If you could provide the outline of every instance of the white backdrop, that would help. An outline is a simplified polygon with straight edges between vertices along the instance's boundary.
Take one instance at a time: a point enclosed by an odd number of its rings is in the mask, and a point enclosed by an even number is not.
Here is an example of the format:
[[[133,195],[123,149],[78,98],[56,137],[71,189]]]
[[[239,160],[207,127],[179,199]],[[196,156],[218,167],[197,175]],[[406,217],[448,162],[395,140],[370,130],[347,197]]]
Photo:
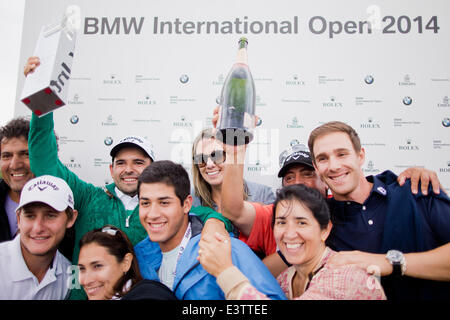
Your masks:
[[[60,137],[60,159],[83,179],[101,185],[111,181],[108,168],[110,162],[108,141],[116,142],[125,135],[135,134],[147,137],[154,146],[157,159],[169,159],[181,163],[190,171],[192,141],[199,130],[211,125],[211,117],[224,80],[235,59],[238,39],[243,35],[249,39],[249,63],[255,82],[257,97],[256,112],[263,120],[249,149],[245,174],[248,179],[278,187],[278,155],[293,139],[306,144],[310,131],[318,125],[331,120],[344,120],[359,132],[366,154],[365,172],[372,175],[389,168],[398,173],[408,166],[423,166],[437,171],[442,184],[450,191],[450,69],[448,59],[450,48],[450,2],[446,0],[422,1],[349,1],[249,1],[174,0],[138,1],[39,0],[26,2],[20,61],[24,63],[33,52],[41,26],[59,18],[69,4],[77,4],[82,10],[82,25],[76,47],[69,93],[69,104],[55,112],[56,130]],[[15,116],[31,113],[19,100],[24,81],[21,65],[19,71]]]

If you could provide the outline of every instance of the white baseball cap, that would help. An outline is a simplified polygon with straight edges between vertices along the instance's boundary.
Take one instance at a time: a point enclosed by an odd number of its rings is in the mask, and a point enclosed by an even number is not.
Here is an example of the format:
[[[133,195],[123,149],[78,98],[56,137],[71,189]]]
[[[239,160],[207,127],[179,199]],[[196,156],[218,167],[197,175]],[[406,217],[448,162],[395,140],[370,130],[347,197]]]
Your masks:
[[[136,146],[140,148],[150,157],[152,161],[156,161],[155,160],[154,152],[150,144],[145,138],[138,136],[127,136],[119,141],[111,150],[110,153],[111,157],[115,157],[119,150],[120,150],[124,147],[128,146],[132,146],[134,147]]]
[[[16,211],[20,209],[24,206],[31,203],[38,202],[44,203],[50,206],[59,212],[63,211],[68,207],[74,209],[74,200],[72,191],[65,181],[60,178],[48,175],[44,175],[30,180],[26,183],[21,192],[20,201]]]

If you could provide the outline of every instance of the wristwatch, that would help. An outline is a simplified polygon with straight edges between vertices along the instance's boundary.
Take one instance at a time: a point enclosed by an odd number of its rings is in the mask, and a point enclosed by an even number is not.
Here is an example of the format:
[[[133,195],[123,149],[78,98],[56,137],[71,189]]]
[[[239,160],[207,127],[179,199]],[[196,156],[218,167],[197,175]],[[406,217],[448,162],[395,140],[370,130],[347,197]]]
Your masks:
[[[389,250],[386,255],[386,258],[393,267],[393,272],[391,273],[395,276],[402,276],[405,274],[406,270],[406,261],[404,257],[403,253],[397,250]]]

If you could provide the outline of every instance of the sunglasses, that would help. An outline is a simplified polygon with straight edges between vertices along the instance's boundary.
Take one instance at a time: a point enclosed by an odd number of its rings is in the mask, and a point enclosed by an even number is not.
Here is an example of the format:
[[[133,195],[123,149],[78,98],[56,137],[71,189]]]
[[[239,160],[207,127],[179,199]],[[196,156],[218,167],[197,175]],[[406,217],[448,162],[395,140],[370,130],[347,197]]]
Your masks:
[[[100,231],[106,233],[110,235],[115,236],[119,230],[113,226],[106,226],[100,229],[97,230]]]
[[[200,168],[202,168],[206,166],[209,158],[210,160],[216,164],[220,164],[224,162],[226,158],[226,154],[225,151],[221,150],[216,150],[208,154],[198,154],[193,157],[193,162]]]

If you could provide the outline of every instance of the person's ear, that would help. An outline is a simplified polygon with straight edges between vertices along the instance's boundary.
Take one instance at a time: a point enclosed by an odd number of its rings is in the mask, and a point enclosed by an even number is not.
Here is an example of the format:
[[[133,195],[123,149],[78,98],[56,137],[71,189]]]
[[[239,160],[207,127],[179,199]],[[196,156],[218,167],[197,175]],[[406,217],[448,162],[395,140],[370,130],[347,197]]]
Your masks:
[[[20,221],[20,214],[22,210],[22,208],[16,211],[16,216],[17,222],[19,225]]]
[[[72,216],[71,220],[69,220],[66,226],[67,229],[71,228],[74,224],[76,220],[78,215],[78,211],[74,209],[73,210]]]
[[[188,195],[184,201],[183,204],[183,209],[184,213],[189,213],[190,210],[192,206],[193,199],[191,195]]]
[[[321,231],[321,241],[324,242],[325,242],[329,235],[331,231],[332,227],[332,223],[330,220],[326,228]]]
[[[125,275],[126,271],[127,273],[131,267],[133,259],[133,257],[132,253],[127,253],[124,258],[122,262],[122,270]]]
[[[362,167],[365,161],[365,150],[362,146],[361,149],[359,153],[359,163],[361,167]]]

